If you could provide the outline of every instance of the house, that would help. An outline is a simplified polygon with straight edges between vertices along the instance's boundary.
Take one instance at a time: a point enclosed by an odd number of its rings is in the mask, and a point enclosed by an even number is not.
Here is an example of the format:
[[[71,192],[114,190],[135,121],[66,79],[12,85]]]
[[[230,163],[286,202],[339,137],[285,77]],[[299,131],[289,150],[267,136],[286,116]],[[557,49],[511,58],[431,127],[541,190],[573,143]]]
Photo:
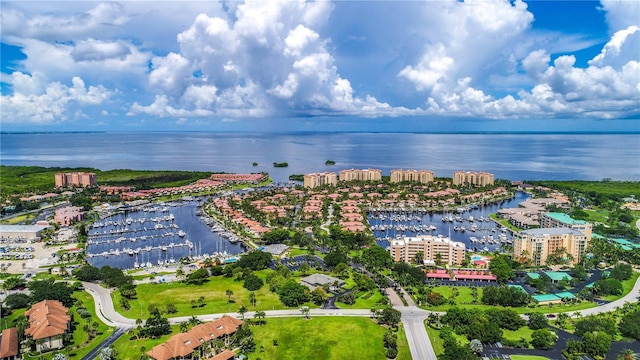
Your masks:
[[[68,310],[60,301],[54,300],[44,300],[33,305],[25,314],[29,322],[29,326],[25,331],[25,336],[31,337],[36,343],[36,351],[44,351],[52,349],[59,349],[63,347],[63,335],[70,330],[71,318],[68,314]]]
[[[3,330],[0,337],[0,360],[13,360],[18,359],[19,347],[17,327],[9,328]]]
[[[329,285],[331,290],[337,290],[333,284],[338,284],[337,288],[341,287],[345,282],[340,279],[323,274],[314,274],[309,276],[305,277],[300,280],[302,285],[306,286],[313,291],[317,287],[322,287],[325,285]]]
[[[228,315],[214,321],[198,325],[186,332],[177,334],[173,336],[166,342],[156,346],[146,353],[151,359],[158,360],[188,359],[192,358],[192,353],[205,350],[201,346],[212,342],[216,339],[220,339],[225,340],[236,332],[244,322]],[[216,360],[225,359],[233,359],[230,353],[224,351],[211,358]]]

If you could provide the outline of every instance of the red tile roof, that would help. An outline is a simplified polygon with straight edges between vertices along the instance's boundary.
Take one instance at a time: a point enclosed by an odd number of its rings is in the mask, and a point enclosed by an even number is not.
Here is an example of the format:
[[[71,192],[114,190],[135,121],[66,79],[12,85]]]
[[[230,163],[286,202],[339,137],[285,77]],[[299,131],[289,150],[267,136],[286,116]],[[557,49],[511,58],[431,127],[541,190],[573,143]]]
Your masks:
[[[44,300],[33,305],[30,309],[25,312],[25,315],[29,321],[29,327],[25,331],[25,335],[29,335],[35,340],[41,339],[63,334],[67,331],[69,322],[71,321],[71,317],[67,314],[68,310],[60,301],[54,300]]]
[[[2,359],[17,355],[19,347],[18,338],[17,327],[12,328],[4,329],[0,338],[0,359]]]

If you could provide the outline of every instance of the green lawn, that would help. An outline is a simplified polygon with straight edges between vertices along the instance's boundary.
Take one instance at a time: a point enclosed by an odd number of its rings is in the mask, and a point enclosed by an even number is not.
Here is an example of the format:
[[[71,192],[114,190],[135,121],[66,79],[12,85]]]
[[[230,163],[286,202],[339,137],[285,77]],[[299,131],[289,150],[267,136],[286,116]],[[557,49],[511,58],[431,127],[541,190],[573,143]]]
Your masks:
[[[348,305],[340,302],[336,302],[336,304],[339,308],[352,309],[350,308],[359,309],[368,309],[373,308],[383,299],[383,295],[381,294],[379,290],[375,289],[375,290],[368,292],[359,292],[357,300],[356,298],[356,303],[352,305]]]
[[[612,301],[616,300],[629,293],[633,288],[638,278],[639,276],[640,278],[640,273],[634,271],[631,278],[622,282],[623,288],[623,294],[621,295],[612,295],[603,297],[604,299],[608,301]]]
[[[441,355],[444,351],[443,340],[440,336],[440,330],[433,328],[430,326],[425,324],[425,325],[429,339],[434,349],[435,355]],[[454,332],[453,334],[461,345],[467,345],[470,341],[464,336],[458,334]]]
[[[259,310],[274,310],[287,308],[280,301],[278,295],[271,292],[266,284],[259,290],[255,291],[257,303],[255,308],[250,304],[249,299],[250,291],[242,287],[243,282],[221,276],[210,277],[210,281],[202,285],[188,285],[181,282],[153,284],[141,284],[136,287],[138,297],[130,302],[130,310],[126,311],[120,307],[120,295],[117,291],[112,294],[116,310],[127,317],[146,319],[149,315],[148,306],[153,303],[163,309],[170,303],[175,305],[178,311],[170,317],[197,315],[213,313],[229,313],[236,312],[240,306],[246,306],[250,311]],[[192,308],[190,300],[198,300],[200,296],[204,297],[205,306]],[[230,298],[233,302],[229,303],[228,298],[225,294],[228,288],[234,293]],[[263,279],[269,270],[254,272]],[[307,304],[311,307],[318,307],[312,304]]]
[[[254,334],[257,346],[254,353],[248,354],[251,359],[259,358],[263,360],[312,359],[324,360],[331,359],[385,359],[385,351],[382,340],[385,328],[377,324],[369,318],[363,317],[325,317],[317,316],[305,321],[302,317],[288,318],[266,318],[266,325],[250,327]],[[401,352],[402,359],[410,359],[410,354],[407,354],[408,344],[399,337],[398,345]],[[274,340],[277,340],[278,346],[274,346]]]
[[[510,355],[511,359],[514,360],[550,360],[550,359],[545,357],[532,355]]]
[[[69,310],[73,315],[74,322],[76,322],[73,334],[73,345],[69,346],[67,350],[70,359],[80,359],[84,356],[96,346],[108,337],[114,330],[100,321],[95,312],[95,304],[91,295],[84,291],[78,291],[74,293],[73,297],[83,303],[83,305],[92,316],[84,320],[78,315],[76,306],[74,306]],[[94,339],[89,339],[89,335],[83,330],[83,326],[88,323],[90,327],[92,322],[98,322],[97,335]]]
[[[589,217],[588,221],[593,222],[608,223],[609,217],[609,211],[605,210],[601,210],[583,209],[589,216]]]
[[[529,343],[531,340],[531,334],[534,331],[527,326],[524,326],[519,329],[514,331],[510,330],[504,330],[503,328],[503,337],[507,339],[516,341],[522,338],[526,339]]]
[[[141,339],[137,339],[131,336],[131,333],[127,333],[120,337],[113,345],[118,355],[118,359],[140,359],[142,354],[154,347],[168,340],[171,336],[180,332],[179,326],[172,326],[172,333],[156,339],[149,339],[145,338]]]
[[[15,320],[22,315],[24,315],[24,312],[28,309],[26,308],[20,308],[12,311],[12,313],[7,316],[7,315],[3,313],[3,317],[1,318],[0,325],[0,330],[3,330],[7,328],[10,328],[15,326]],[[6,311],[3,307],[3,312]]]

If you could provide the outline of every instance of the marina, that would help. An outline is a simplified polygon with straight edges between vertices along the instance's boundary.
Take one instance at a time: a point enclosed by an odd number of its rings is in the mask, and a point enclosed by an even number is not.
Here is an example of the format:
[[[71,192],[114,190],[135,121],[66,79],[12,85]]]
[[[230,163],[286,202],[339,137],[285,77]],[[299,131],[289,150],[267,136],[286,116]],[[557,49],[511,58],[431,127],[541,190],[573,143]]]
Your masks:
[[[222,261],[245,251],[245,247],[235,235],[229,233],[210,219],[202,215],[198,199],[160,204],[150,204],[134,210],[117,213],[99,220],[88,227],[87,254],[87,261],[97,268],[106,265],[123,269],[140,268],[169,265],[179,262],[181,258],[218,258]],[[220,229],[220,231],[213,231],[212,226]]]
[[[403,237],[413,237],[419,235],[429,235],[449,237],[454,241],[463,242],[468,251],[491,251],[498,250],[502,247],[512,245],[512,234],[510,230],[490,219],[489,215],[503,208],[517,207],[519,203],[529,198],[528,194],[521,192],[517,192],[514,198],[497,203],[482,205],[472,205],[442,212],[435,212],[417,208],[368,208],[368,221],[377,243],[384,248],[388,247],[391,240]]]

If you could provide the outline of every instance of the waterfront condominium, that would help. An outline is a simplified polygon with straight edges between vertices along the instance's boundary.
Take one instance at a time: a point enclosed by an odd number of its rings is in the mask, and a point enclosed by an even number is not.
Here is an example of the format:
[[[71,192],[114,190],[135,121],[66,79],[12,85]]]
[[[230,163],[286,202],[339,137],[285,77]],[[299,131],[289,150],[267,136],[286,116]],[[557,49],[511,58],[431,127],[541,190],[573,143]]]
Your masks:
[[[304,188],[313,188],[325,185],[330,185],[335,186],[337,183],[337,174],[334,172],[324,172],[320,173],[313,173],[304,175]]]
[[[494,184],[494,175],[490,173],[483,172],[461,171],[454,171],[453,174],[453,185],[466,185],[485,186]]]
[[[392,170],[390,174],[390,182],[395,183],[405,181],[424,183],[434,182],[434,176],[432,171],[424,170],[406,170],[398,169],[396,170]]]
[[[97,185],[96,173],[74,172],[72,173],[55,173],[55,188],[72,187],[93,187]]]
[[[377,169],[349,169],[340,171],[339,176],[340,181],[351,181],[355,180],[362,181],[379,181],[382,179],[382,175],[381,170]]]
[[[544,265],[548,256],[564,248],[566,254],[571,255],[573,263],[579,263],[585,254],[587,248],[592,235],[592,224],[582,220],[575,220],[565,213],[549,212],[540,216],[539,220],[541,228],[522,231],[515,234],[513,247],[514,251],[514,256],[523,259],[529,259],[536,265]]]
[[[412,263],[420,251],[422,253],[424,264],[434,266],[438,257],[442,264],[453,265],[461,265],[465,258],[465,245],[461,242],[456,242],[447,237],[428,235],[420,235],[415,237],[404,237],[399,239],[391,240],[390,249],[391,255],[395,262],[403,261],[407,263]]]

